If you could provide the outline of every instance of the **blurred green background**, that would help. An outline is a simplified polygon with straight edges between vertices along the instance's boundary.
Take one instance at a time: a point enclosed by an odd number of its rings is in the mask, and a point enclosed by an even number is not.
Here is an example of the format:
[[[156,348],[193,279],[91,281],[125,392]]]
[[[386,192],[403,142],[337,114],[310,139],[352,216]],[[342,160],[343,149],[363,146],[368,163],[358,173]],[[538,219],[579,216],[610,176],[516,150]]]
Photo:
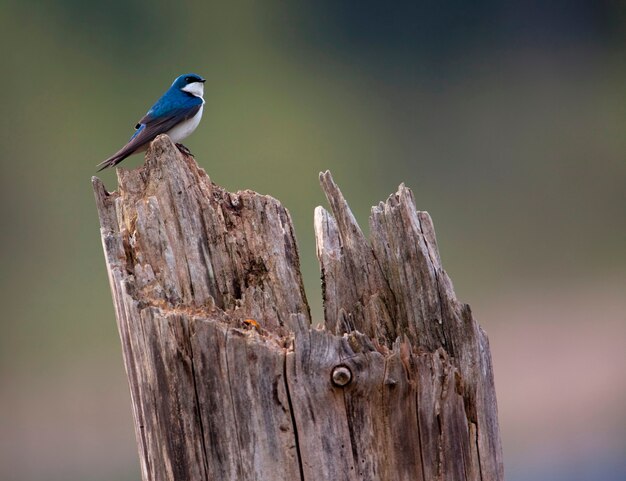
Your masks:
[[[330,168],[365,230],[370,206],[387,197],[403,181],[414,190],[418,208],[429,211],[435,222],[443,261],[461,299],[468,301],[492,341],[507,480],[624,480],[626,473],[626,7],[624,0],[433,1],[392,3],[365,1],[170,2],[134,0],[101,2],[1,0],[0,5],[1,58],[0,235],[2,314],[0,328],[0,479],[7,481],[139,480],[139,474],[128,392],[100,242],[98,222],[89,181],[97,164],[126,142],[136,121],[180,73],[193,71],[207,77],[204,121],[186,143],[214,181],[234,190],[249,188],[278,197],[290,211],[296,226],[307,291],[315,318],[321,317],[318,268],[314,253],[312,211],[325,201],[317,183],[317,172]],[[117,187],[113,170],[101,174],[110,191]],[[135,155],[121,166],[138,167],[143,159]]]

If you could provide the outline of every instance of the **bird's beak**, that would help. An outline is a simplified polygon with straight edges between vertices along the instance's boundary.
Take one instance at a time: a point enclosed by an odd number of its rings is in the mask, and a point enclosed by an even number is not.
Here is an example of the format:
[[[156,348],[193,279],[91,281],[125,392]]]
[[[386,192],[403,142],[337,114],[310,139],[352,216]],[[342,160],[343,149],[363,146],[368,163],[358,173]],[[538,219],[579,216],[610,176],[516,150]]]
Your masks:
[[[201,83],[205,83],[206,81],[206,79],[204,79],[200,80]]]

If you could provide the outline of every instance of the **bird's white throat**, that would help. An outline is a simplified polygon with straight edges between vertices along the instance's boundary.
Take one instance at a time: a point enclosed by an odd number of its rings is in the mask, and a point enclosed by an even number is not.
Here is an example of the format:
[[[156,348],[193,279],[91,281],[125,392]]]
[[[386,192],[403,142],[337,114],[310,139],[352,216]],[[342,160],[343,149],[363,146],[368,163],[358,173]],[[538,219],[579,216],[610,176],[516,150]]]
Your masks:
[[[187,92],[196,97],[203,99],[204,89],[204,83],[200,82],[194,82],[182,87],[181,91],[182,90],[186,92]]]

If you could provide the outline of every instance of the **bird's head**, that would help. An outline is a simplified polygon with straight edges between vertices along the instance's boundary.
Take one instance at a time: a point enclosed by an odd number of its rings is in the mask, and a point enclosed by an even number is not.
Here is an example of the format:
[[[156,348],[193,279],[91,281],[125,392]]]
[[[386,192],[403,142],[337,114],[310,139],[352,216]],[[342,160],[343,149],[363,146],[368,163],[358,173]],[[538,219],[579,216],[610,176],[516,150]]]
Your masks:
[[[196,97],[203,98],[204,90],[204,83],[206,80],[198,75],[196,74],[190,73],[181,75],[175,79],[172,85],[172,88],[188,93]]]

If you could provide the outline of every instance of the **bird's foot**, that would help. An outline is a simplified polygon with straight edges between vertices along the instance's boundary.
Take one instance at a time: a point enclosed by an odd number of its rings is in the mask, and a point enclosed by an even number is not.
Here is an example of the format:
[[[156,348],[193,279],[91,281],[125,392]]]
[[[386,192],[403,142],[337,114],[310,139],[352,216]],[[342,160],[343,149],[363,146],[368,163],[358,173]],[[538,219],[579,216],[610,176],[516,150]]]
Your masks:
[[[176,143],[175,145],[182,154],[190,156],[195,158],[195,157],[189,149],[181,143]]]

